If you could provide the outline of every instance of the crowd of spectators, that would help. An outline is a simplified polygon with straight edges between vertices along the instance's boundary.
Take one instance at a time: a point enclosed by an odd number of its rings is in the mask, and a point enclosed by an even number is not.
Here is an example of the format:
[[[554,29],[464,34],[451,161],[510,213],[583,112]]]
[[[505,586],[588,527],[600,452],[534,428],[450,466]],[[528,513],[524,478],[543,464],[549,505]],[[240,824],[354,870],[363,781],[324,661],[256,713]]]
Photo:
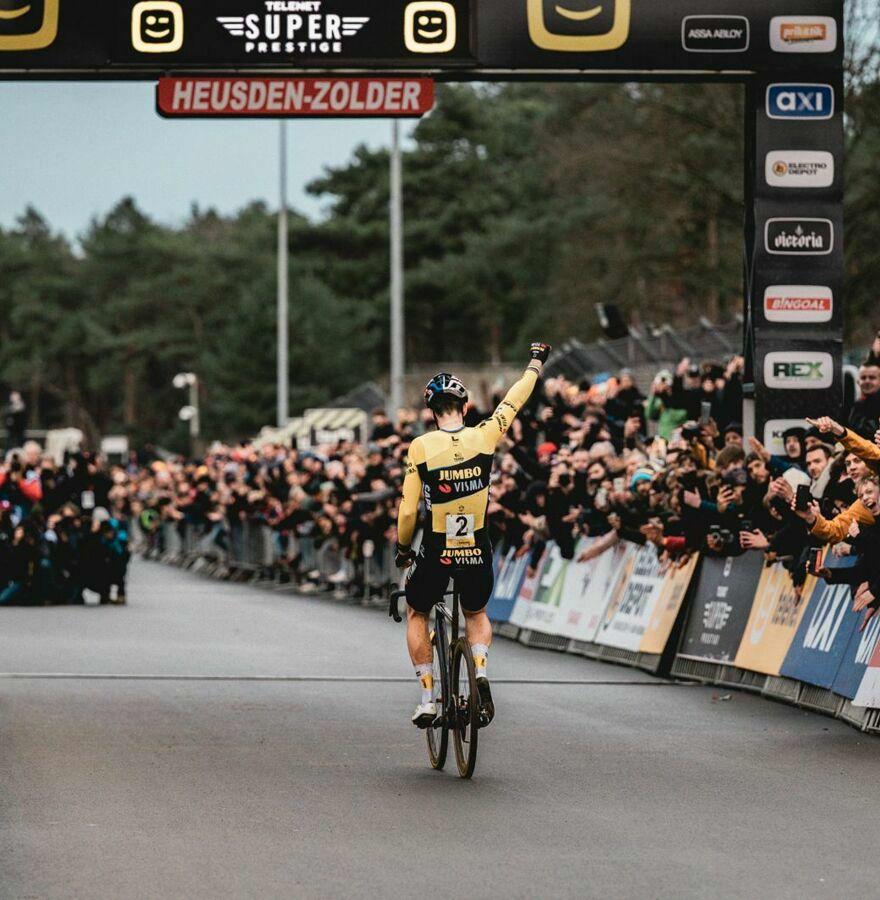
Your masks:
[[[575,382],[559,376],[544,379],[514,424],[497,462],[488,514],[493,541],[500,550],[528,554],[533,565],[551,539],[565,558],[595,555],[617,540],[655,544],[666,561],[680,562],[695,551],[725,556],[758,551],[788,567],[796,588],[803,584],[819,546],[833,544],[835,554],[856,556],[858,563],[845,577],[854,580],[859,607],[872,612],[880,597],[880,554],[871,552],[880,508],[880,338],[860,368],[860,395],[839,423],[821,416],[784,432],[784,451],[774,456],[755,438],[743,440],[742,358],[722,362],[682,360],[674,370],[657,372],[645,395],[629,371]],[[205,554],[227,555],[247,527],[271,534],[275,571],[306,588],[314,582],[314,555],[329,548],[337,562],[325,581],[350,584],[360,577],[366,556],[385,564],[396,536],[395,523],[408,443],[433,424],[430,413],[405,410],[393,422],[381,411],[374,412],[369,442],[296,449],[272,443],[216,444],[198,461],[133,454],[128,462],[108,469],[100,458],[78,454],[57,468],[31,445],[8,456],[0,472],[0,603],[40,598],[77,603],[88,589],[107,601],[124,597],[129,532],[149,554],[166,552],[169,533],[195,533]],[[474,425],[488,414],[506,386],[498,385],[498,395],[472,404],[465,421]],[[577,548],[581,536],[596,538],[585,551]]]

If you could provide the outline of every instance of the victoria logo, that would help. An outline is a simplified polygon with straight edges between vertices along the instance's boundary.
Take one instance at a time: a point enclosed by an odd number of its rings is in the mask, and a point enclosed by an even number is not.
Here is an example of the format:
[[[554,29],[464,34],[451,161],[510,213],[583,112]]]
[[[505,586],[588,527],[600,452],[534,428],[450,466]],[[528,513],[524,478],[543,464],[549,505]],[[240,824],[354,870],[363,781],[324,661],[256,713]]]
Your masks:
[[[806,285],[771,285],[764,292],[764,311],[766,321],[780,323],[825,323],[833,318],[833,293],[830,287]]]
[[[834,245],[834,230],[832,222],[828,219],[810,218],[772,218],[767,221],[765,228],[765,246],[768,253],[775,255],[826,255],[831,253]]]
[[[244,52],[251,54],[293,54],[313,56],[342,54],[346,39],[356,36],[370,21],[370,16],[347,16],[323,11],[323,0],[310,0],[306,2],[290,2],[286,0],[266,0],[263,4],[265,12],[234,16],[218,16],[217,21],[231,36],[244,39]]]
[[[773,151],[767,154],[765,162],[765,175],[768,186],[784,188],[827,188],[833,184],[835,170],[834,157],[832,153],[824,151]]]
[[[764,380],[767,387],[771,388],[805,390],[819,390],[831,388],[833,381],[833,359],[830,353],[799,351],[780,351],[767,354],[764,361]]]
[[[723,53],[734,53],[747,51],[750,41],[750,27],[748,18],[740,16],[704,15],[684,17],[682,27],[682,45],[687,52]]]
[[[835,106],[835,95],[832,86],[819,84],[771,84],[767,90],[767,115],[773,119],[814,120],[825,120],[833,117]]]
[[[830,53],[837,49],[837,22],[833,17],[817,16],[777,16],[771,19],[770,32],[771,47],[775,52],[788,53]]]

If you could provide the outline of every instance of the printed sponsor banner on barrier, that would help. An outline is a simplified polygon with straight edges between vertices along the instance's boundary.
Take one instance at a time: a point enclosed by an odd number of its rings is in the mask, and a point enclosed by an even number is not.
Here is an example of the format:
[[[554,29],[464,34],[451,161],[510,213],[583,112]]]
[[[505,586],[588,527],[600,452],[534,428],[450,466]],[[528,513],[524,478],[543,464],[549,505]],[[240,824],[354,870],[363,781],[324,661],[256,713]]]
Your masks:
[[[528,554],[517,559],[514,549],[510,549],[498,567],[493,592],[487,607],[487,614],[492,621],[499,622],[505,622],[509,620],[525,574],[528,562]]]
[[[736,654],[747,623],[763,566],[763,555],[756,553],[748,553],[744,556],[726,558],[704,557],[694,601],[691,607],[679,655],[686,658],[724,663],[730,662]]]
[[[521,628],[527,628],[548,633],[556,633],[554,628],[559,615],[560,600],[567,563],[562,557],[558,547],[555,543],[549,543],[543,555],[535,574],[535,584],[528,584],[525,597],[520,589],[517,602],[511,615],[511,623]],[[534,594],[530,599],[526,596],[530,593]]]
[[[663,653],[669,640],[678,615],[685,598],[699,560],[699,554],[693,554],[683,567],[672,566],[665,572],[660,591],[654,606],[654,610],[639,649],[641,653],[659,654]]]
[[[820,580],[815,586],[794,639],[780,671],[783,676],[825,688],[831,688],[843,661],[849,642],[861,619],[861,615],[852,611],[852,591],[848,584],[829,584]],[[838,560],[829,554],[823,564],[833,569],[851,569],[855,561],[851,556]]]
[[[865,628],[860,630],[862,619],[860,614],[857,627],[851,635],[839,669],[832,686],[832,692],[851,700],[855,698],[862,682],[869,663],[880,643],[880,616],[874,616]]]
[[[799,599],[788,571],[780,562],[764,567],[757,589],[747,625],[734,661],[737,667],[773,676],[778,676],[809,602],[816,580],[810,576],[803,587],[802,595]]]
[[[664,580],[655,546],[650,544],[637,549],[628,568],[627,577],[607,608],[596,641],[602,645],[635,651],[640,649]]]
[[[856,695],[853,701],[854,706],[875,709],[880,708],[880,643],[875,648]]]
[[[610,590],[616,580],[619,568],[631,550],[632,545],[622,542],[608,549],[592,560],[581,563],[573,561],[568,564],[563,585],[559,618],[557,624],[557,633],[569,638],[586,642],[594,642],[606,610]],[[595,539],[584,539],[577,548],[574,559],[585,549],[594,543]]]

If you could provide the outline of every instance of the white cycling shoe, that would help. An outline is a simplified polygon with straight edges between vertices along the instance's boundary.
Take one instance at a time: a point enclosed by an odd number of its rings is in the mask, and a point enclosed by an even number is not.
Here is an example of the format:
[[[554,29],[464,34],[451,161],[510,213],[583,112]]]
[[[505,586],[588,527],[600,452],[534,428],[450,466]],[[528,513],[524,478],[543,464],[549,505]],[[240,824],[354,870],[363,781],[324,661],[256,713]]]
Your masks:
[[[437,710],[436,703],[432,702],[425,704],[419,704],[416,708],[411,720],[415,726],[421,729],[426,729],[432,726],[437,715]]]

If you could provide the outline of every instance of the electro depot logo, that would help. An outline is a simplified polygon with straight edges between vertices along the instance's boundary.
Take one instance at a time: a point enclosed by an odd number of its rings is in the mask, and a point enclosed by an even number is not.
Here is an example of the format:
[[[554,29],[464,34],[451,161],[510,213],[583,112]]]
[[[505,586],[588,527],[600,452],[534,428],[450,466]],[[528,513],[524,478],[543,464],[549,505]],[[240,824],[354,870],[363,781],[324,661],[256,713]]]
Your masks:
[[[44,49],[53,43],[57,36],[60,0],[0,0],[0,51],[23,51]]]
[[[828,188],[834,183],[835,167],[833,154],[825,151],[780,150],[768,152],[765,159],[765,178],[769,186],[785,188]]]
[[[528,24],[531,40],[539,48],[552,51],[588,53],[616,50],[625,44],[629,36],[631,16],[631,0],[536,0],[527,0]]]
[[[764,359],[764,380],[767,387],[783,389],[818,390],[831,388],[833,381],[833,359],[830,353],[813,353],[793,351],[769,352]]]

